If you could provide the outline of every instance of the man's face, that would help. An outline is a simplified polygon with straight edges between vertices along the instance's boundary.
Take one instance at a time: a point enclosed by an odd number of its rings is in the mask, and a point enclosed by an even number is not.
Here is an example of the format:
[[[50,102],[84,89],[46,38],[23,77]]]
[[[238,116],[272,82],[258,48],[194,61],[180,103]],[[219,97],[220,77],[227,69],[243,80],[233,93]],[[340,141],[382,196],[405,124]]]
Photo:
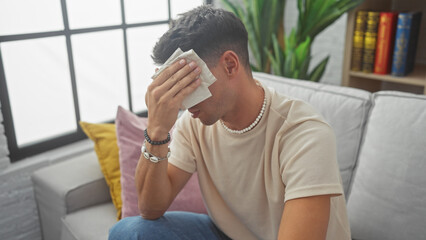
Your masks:
[[[199,118],[201,122],[205,125],[212,125],[221,118],[227,112],[229,108],[229,104],[227,104],[229,97],[230,91],[227,87],[226,80],[218,67],[209,67],[210,70],[217,79],[213,84],[208,87],[212,95],[211,97],[192,107],[188,110],[194,118]]]

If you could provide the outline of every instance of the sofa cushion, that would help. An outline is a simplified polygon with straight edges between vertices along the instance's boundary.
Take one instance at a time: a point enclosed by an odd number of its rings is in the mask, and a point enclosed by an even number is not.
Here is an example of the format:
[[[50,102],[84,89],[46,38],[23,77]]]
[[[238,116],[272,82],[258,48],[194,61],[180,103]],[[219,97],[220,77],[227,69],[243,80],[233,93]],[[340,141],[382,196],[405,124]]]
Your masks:
[[[122,217],[134,216],[139,214],[137,202],[138,197],[137,195],[135,181],[135,171],[140,154],[140,147],[144,139],[143,131],[147,126],[147,118],[141,118],[129,111],[119,106],[117,111],[116,120],[117,143],[119,147],[119,157],[121,173],[121,179],[122,191],[121,196],[123,201],[122,212]]]
[[[61,240],[108,240],[108,231],[116,222],[115,218],[116,214],[116,209],[112,203],[105,203],[80,210],[76,212],[67,215],[61,219],[62,223]]]
[[[405,239],[426,239],[426,121],[426,96],[394,92],[379,92],[374,95],[374,107],[371,112],[360,154],[350,197],[348,203],[348,210],[353,238],[369,240],[378,239],[396,240]]]
[[[346,197],[348,198],[350,185],[354,168],[356,164],[360,144],[362,139],[363,131],[371,105],[371,93],[362,90],[344,87],[321,84],[307,81],[290,79],[263,73],[254,73],[255,79],[259,80],[268,86],[273,88],[279,93],[306,101],[322,114],[325,119],[333,128],[336,136],[337,146],[337,157]]]
[[[119,106],[117,113],[116,122],[117,139],[119,148],[120,164],[121,171],[122,195],[123,204],[122,211],[122,217],[134,216],[139,214],[137,199],[137,195],[134,176],[136,167],[141,153],[140,149],[144,140],[144,131],[147,125],[147,119],[139,117],[133,113]],[[207,213],[202,199],[201,192],[199,188],[197,174],[193,174],[187,183],[172,203],[168,210],[169,211],[188,211],[200,213]]]
[[[121,194],[120,171],[119,158],[116,134],[115,125],[106,123],[102,124],[96,124],[80,121],[80,125],[82,129],[86,134],[95,144],[94,148],[97,155],[99,164],[102,172],[109,187],[112,201],[117,210],[117,219],[121,219],[121,211],[122,205]]]

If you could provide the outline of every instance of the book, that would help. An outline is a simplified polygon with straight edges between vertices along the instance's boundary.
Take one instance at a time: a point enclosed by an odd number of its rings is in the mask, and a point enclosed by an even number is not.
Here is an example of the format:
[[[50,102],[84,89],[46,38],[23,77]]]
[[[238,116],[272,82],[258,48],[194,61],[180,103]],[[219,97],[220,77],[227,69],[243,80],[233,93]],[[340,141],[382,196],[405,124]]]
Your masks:
[[[375,56],[376,44],[377,37],[380,12],[369,11],[368,13],[367,11],[367,23],[364,42],[363,48],[362,61],[362,71],[366,73],[372,73],[374,69]]]
[[[387,74],[391,73],[392,59],[396,27],[397,17],[398,19],[398,13],[394,12],[381,12],[380,17],[378,29],[376,49],[374,68],[374,74]]]
[[[399,13],[398,18],[397,27],[395,37],[395,43],[393,53],[393,57],[391,74],[395,76],[405,76],[413,70],[419,32],[420,26],[421,16],[421,12],[408,12],[404,13]]]
[[[414,69],[416,53],[418,40],[419,39],[421,20],[422,14],[421,12],[417,12],[413,14],[412,25],[412,30],[410,33],[410,41],[408,49],[407,62],[407,67],[406,74],[410,73]]]
[[[364,41],[364,36],[366,28],[367,20],[367,11],[359,11],[356,13],[355,30],[354,28],[353,41],[352,53],[351,62],[351,70],[354,71],[361,71],[362,63],[362,57]]]

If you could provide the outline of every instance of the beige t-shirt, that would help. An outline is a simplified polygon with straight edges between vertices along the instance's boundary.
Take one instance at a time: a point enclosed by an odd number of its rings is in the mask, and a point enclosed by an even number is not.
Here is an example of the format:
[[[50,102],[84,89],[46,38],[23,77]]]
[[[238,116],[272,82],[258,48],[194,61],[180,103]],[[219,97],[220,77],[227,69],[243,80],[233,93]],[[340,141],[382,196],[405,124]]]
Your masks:
[[[335,137],[331,128],[318,113],[305,103],[279,94],[272,89],[264,87],[267,100],[267,107],[262,119],[255,128],[245,134],[230,134],[218,122],[210,126],[205,126],[197,119],[193,119],[188,112],[183,114],[176,125],[171,146],[172,154],[168,162],[183,170],[192,173],[197,171],[201,190],[209,215],[218,227],[227,235],[233,239],[277,239],[279,227],[285,201],[292,199],[310,196],[329,194],[342,194],[336,197],[332,197],[327,239],[350,239],[350,232],[341,180],[336,158]]]

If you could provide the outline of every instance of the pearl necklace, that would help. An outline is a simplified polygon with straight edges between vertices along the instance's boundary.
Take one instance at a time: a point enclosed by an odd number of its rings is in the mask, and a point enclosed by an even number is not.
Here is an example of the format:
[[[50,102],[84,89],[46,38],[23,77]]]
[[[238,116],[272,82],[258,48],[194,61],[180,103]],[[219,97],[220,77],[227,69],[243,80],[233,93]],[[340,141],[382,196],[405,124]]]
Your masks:
[[[258,124],[262,117],[265,111],[267,101],[266,98],[266,92],[265,94],[263,104],[261,110],[259,114],[253,123],[248,127],[241,130],[233,130],[227,127],[222,120],[220,120],[221,124],[224,128],[224,129],[230,133],[235,134],[242,134],[247,132],[251,130]]]

